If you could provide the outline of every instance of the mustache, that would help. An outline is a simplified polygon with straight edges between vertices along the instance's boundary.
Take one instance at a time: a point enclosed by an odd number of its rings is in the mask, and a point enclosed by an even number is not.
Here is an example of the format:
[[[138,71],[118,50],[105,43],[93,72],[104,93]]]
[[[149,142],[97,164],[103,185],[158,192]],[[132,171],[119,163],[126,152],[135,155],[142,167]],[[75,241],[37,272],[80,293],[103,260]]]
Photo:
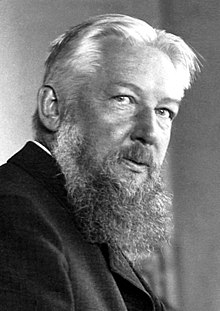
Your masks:
[[[119,153],[118,155],[119,161],[122,161],[124,159],[129,160],[136,163],[144,165],[150,168],[156,168],[157,165],[156,164],[153,157],[152,151],[148,150],[150,149],[145,148],[138,144],[134,144],[134,145],[128,147],[124,147]]]

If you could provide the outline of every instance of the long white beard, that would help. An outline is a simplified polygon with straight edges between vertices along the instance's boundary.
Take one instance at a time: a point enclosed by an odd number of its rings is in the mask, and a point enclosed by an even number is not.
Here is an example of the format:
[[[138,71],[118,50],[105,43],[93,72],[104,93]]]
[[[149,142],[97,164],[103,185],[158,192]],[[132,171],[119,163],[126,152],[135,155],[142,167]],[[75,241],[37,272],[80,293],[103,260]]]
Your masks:
[[[74,215],[75,223],[81,233],[88,242],[93,243],[106,243],[117,253],[118,250],[122,251],[132,263],[149,256],[154,249],[159,247],[165,241],[169,240],[170,233],[172,225],[171,202],[171,196],[166,193],[163,189],[163,184],[156,168],[152,166],[151,171],[144,182],[137,186],[131,174],[126,176],[126,182],[122,182],[114,169],[120,158],[120,153],[116,152],[110,155],[103,161],[102,165],[97,165],[95,160],[87,150],[87,146],[83,138],[80,134],[77,125],[73,125],[68,122],[63,122],[60,128],[57,138],[57,142],[53,149],[53,153],[66,179],[66,187]]]

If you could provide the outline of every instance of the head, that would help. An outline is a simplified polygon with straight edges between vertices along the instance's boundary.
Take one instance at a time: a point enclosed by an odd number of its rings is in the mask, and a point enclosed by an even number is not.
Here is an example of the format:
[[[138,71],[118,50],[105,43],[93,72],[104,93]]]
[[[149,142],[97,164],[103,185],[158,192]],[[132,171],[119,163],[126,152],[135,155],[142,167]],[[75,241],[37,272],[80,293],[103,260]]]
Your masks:
[[[34,116],[34,125],[37,139],[51,150],[65,177],[68,194],[79,229],[88,241],[94,243],[108,243],[114,250],[120,249],[133,261],[145,255],[166,239],[170,220],[169,208],[170,200],[163,188],[160,173],[170,139],[172,123],[178,113],[180,102],[184,94],[184,90],[189,88],[199,67],[195,54],[180,38],[160,30],[154,29],[145,22],[126,16],[110,14],[96,17],[71,29],[53,42],[50,54],[46,62],[46,70],[42,87],[39,92],[38,101],[38,108]]]

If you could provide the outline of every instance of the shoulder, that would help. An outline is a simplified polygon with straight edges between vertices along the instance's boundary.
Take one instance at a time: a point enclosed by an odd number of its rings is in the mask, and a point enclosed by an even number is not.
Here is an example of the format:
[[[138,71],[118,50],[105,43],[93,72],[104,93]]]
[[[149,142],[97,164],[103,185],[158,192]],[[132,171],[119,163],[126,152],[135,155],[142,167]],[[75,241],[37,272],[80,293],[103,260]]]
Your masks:
[[[65,218],[67,213],[60,202],[51,193],[48,189],[30,174],[22,168],[10,162],[0,167],[0,230],[3,235],[5,232],[17,239],[21,238],[22,243],[28,243],[33,237],[33,240],[39,237],[45,238],[60,249],[62,248],[62,243],[58,228],[59,219]]]

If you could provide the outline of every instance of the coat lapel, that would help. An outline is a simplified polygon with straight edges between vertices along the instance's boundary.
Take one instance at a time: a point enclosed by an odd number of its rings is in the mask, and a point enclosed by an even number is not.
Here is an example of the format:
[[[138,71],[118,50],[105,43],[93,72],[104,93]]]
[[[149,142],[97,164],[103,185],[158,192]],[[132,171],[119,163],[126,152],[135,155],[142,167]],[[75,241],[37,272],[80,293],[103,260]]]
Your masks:
[[[138,288],[146,293],[148,293],[146,290],[145,286],[143,285],[136,272],[131,265],[124,255],[122,253],[118,253],[117,255],[117,259],[112,249],[108,248],[109,259],[109,263],[111,271],[118,274],[125,279],[131,283]]]

